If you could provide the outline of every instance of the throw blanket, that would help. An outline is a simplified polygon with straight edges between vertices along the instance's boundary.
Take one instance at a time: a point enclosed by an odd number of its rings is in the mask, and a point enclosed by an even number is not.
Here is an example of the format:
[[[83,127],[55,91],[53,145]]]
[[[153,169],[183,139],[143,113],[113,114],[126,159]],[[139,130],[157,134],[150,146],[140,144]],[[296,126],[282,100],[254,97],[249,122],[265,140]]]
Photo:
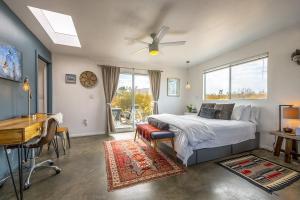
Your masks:
[[[157,132],[161,131],[161,130],[151,125],[147,124],[138,124],[136,128],[138,133],[144,138],[149,141],[151,140],[151,133],[153,132]]]
[[[200,143],[204,141],[211,140],[215,139],[215,132],[204,123],[197,120],[194,120],[185,116],[180,115],[164,114],[160,114],[158,115],[154,115],[150,116],[150,117],[169,124],[170,128],[169,130],[175,133],[176,135],[175,145],[175,149],[177,153],[177,157],[178,157],[182,160],[184,164],[188,164],[187,163],[188,158],[193,154],[193,147]]]

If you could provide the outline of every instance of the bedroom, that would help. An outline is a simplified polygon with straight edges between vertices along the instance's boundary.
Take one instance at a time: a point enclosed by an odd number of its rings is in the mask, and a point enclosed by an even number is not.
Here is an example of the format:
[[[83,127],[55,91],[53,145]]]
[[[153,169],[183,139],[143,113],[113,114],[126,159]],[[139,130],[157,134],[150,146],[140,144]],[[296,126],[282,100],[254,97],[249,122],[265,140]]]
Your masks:
[[[52,199],[168,199],[299,199],[300,182],[296,180],[299,176],[300,166],[295,154],[295,143],[300,137],[286,133],[276,137],[271,133],[278,133],[279,126],[292,128],[296,133],[300,124],[299,118],[291,115],[299,114],[300,98],[300,76],[299,59],[300,29],[299,0],[237,1],[233,0],[219,1],[131,1],[127,2],[111,1],[66,1],[0,0],[0,49],[15,49],[21,53],[22,79],[16,82],[2,76],[7,70],[6,66],[19,66],[1,62],[0,79],[0,145],[0,199]],[[56,175],[52,169],[37,170],[31,176],[29,188],[23,188],[26,183],[33,156],[26,153],[22,170],[24,183],[20,185],[18,149],[4,142],[8,121],[28,119],[28,104],[32,120],[43,121],[36,113],[62,113],[63,119],[60,128],[67,128],[70,138],[71,147],[68,146],[67,133],[57,134],[48,152],[46,144],[36,162],[52,159],[61,172]],[[282,182],[281,187],[266,187],[223,165],[228,159],[253,155],[296,175]],[[259,109],[257,119],[247,121],[236,120],[208,119],[196,116],[204,103],[235,104],[231,110],[236,114],[241,105]],[[159,126],[143,127],[149,133],[152,129],[157,133],[151,142],[143,140],[147,135],[138,133],[138,142],[133,142],[137,125],[148,121],[156,104],[159,114],[173,114],[158,121],[164,126],[169,126],[167,130]],[[69,16],[75,28],[68,29],[68,20],[63,23],[45,25],[37,16],[52,17],[53,12]],[[152,163],[151,156],[159,156],[155,168],[162,164],[162,172],[143,168],[131,156],[131,147],[136,149],[147,166]],[[113,169],[108,156],[115,158],[125,159],[134,170],[134,175],[127,172],[132,169]],[[228,136],[227,143],[208,146],[208,141],[201,141],[206,133],[218,139]],[[231,128],[235,127],[234,122],[255,127],[247,134],[245,126],[241,126],[241,131],[231,131],[224,135],[224,122]],[[116,85],[114,99],[106,100],[105,84]],[[113,75],[103,69],[108,66],[116,66],[115,71],[119,71],[117,81],[102,75]],[[154,43],[151,34],[164,35],[159,43],[177,42],[176,46]],[[245,85],[260,94],[250,98],[241,90]],[[70,31],[65,34],[73,38],[61,39],[55,28]],[[6,146],[16,187],[16,195],[5,152]],[[190,149],[189,155],[182,157],[179,147],[184,150]],[[284,150],[294,147],[291,154],[282,152],[277,156],[280,149]],[[235,98],[235,90],[244,95],[239,100]],[[201,145],[191,145],[193,135]],[[244,72],[252,66],[255,61],[257,70]],[[197,110],[196,114],[188,111],[189,104]],[[187,146],[179,145],[179,137],[187,142]],[[113,145],[122,145],[123,151],[118,152]],[[119,183],[114,183],[116,176],[123,178]],[[209,91],[218,99],[210,100]],[[206,112],[218,112],[215,106]],[[282,107],[279,117],[279,105],[291,105]],[[216,131],[215,126],[221,126],[221,132]],[[111,141],[130,141],[125,144]],[[23,91],[26,87],[28,82],[31,89]],[[91,81],[85,81],[87,76],[91,76]],[[155,142],[163,137],[164,142]],[[174,143],[175,153],[172,148],[172,138]],[[158,75],[161,83],[156,84]],[[238,137],[248,137],[234,141]],[[194,136],[190,129],[196,130]],[[28,81],[24,83],[25,76]]]

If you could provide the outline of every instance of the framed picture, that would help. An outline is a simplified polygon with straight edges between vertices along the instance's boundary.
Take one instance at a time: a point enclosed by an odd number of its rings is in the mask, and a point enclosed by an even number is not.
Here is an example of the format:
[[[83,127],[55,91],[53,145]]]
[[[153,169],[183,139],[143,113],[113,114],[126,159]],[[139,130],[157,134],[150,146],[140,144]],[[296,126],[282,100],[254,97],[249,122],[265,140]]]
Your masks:
[[[18,81],[18,82],[22,81],[22,57],[21,52],[16,49],[15,47],[8,45],[4,44],[0,44],[0,78],[8,79],[9,80]]]
[[[65,83],[68,84],[76,84],[76,75],[74,74],[66,74],[65,77]]]
[[[178,97],[180,96],[180,79],[178,78],[167,78],[167,96]]]

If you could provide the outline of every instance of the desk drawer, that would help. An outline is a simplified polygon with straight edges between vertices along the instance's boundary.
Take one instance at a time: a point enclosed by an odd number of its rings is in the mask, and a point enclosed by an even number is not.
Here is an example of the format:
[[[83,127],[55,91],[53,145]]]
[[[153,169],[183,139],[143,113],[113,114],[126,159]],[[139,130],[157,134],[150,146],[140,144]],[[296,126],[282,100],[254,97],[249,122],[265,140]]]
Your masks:
[[[25,131],[23,141],[26,142],[35,137],[41,135],[42,131],[43,123],[36,123],[32,125],[25,128]]]
[[[20,129],[11,129],[9,130],[0,130],[0,144],[3,145],[8,145],[19,144],[22,140],[23,137],[22,136],[23,131]]]

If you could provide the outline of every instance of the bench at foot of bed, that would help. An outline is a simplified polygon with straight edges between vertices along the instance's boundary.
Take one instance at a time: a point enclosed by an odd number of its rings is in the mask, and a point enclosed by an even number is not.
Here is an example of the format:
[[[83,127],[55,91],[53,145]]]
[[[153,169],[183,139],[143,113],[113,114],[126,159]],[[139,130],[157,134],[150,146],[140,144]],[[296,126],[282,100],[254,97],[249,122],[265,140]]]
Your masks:
[[[134,140],[135,141],[137,137],[141,137],[143,139],[147,141],[152,145],[152,142],[155,149],[158,147],[158,143],[161,142],[170,142],[172,146],[173,154],[176,155],[175,149],[174,146],[174,139],[175,135],[173,132],[166,130],[161,130],[149,124],[138,124],[136,130]]]

